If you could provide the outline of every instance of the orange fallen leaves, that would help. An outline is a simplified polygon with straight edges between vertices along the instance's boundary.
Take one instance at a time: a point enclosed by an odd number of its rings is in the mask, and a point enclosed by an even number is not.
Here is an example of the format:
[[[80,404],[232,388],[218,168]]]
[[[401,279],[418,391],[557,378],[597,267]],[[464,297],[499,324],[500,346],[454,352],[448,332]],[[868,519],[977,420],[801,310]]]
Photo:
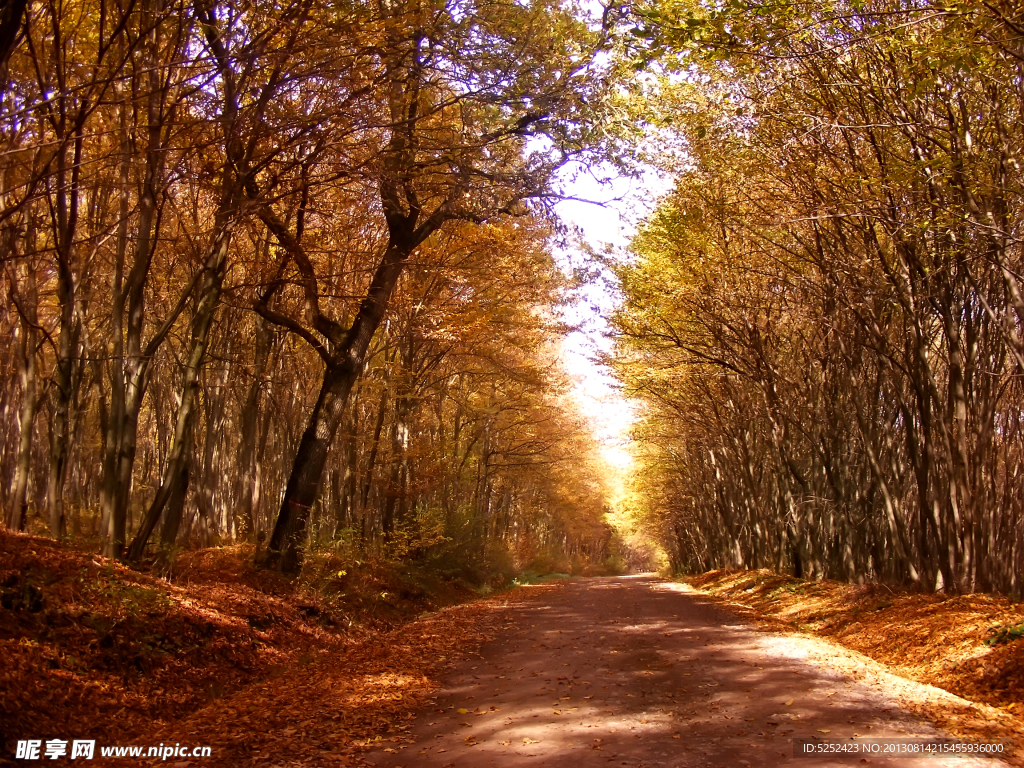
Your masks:
[[[202,710],[166,730],[162,739],[180,741],[183,732],[196,742],[213,746],[214,765],[235,765],[265,756],[278,765],[311,765],[329,755],[341,765],[359,765],[359,754],[374,745],[410,743],[403,722],[411,720],[415,711],[430,701],[436,685],[431,675],[449,665],[438,661],[475,652],[496,622],[505,621],[504,608],[512,600],[533,599],[535,591],[527,595],[515,594],[448,608],[337,653],[326,654],[308,667],[289,669],[282,678],[253,685]],[[281,726],[299,723],[299,738],[287,738]],[[243,713],[248,727],[240,734],[235,725]],[[476,744],[475,736],[464,737],[467,744]]]
[[[542,587],[447,609],[396,627],[366,616],[341,628],[336,609],[274,574],[253,571],[240,547],[187,554],[196,564],[177,585],[44,539],[0,531],[0,748],[7,752],[18,738],[96,738],[98,745],[155,745],[160,743],[211,746],[213,754],[203,765],[357,765],[359,753],[373,745],[394,748],[409,741],[405,723],[434,690],[432,675],[463,655],[474,652],[506,618],[502,607],[510,600],[536,599],[547,590]]]

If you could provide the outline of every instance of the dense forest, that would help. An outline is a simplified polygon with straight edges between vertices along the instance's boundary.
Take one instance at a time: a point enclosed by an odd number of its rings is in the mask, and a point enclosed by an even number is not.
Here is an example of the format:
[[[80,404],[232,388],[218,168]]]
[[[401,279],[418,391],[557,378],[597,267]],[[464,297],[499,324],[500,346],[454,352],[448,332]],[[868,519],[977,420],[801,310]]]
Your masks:
[[[1013,3],[866,2],[813,4],[660,4],[647,10],[642,32],[659,72],[639,89],[645,117],[666,138],[656,160],[677,171],[679,181],[633,242],[634,261],[618,269],[626,300],[615,320],[620,344],[616,366],[628,391],[646,404],[638,435],[643,457],[637,487],[647,516],[679,569],[771,568],[809,577],[878,581],[963,591],[996,590],[1021,595],[1024,584],[1024,409],[1024,322],[1021,154],[1024,99],[1024,13]]]
[[[552,0],[381,0],[371,3],[294,0],[39,0],[7,3],[0,19],[0,265],[2,269],[0,376],[0,501],[7,527],[87,542],[106,556],[138,561],[188,547],[248,541],[265,567],[295,573],[310,545],[478,568],[610,562],[629,550],[610,520],[658,541],[674,571],[761,567],[802,576],[1020,595],[1024,589],[1024,255],[1021,244],[1024,120],[1024,11],[1010,3],[855,0],[812,4],[676,1],[577,6]],[[608,362],[637,409],[631,491],[619,512],[599,444],[573,395],[562,352],[577,279],[554,254],[571,236],[555,213],[570,174],[597,167],[639,177],[656,167],[675,179],[622,258],[592,256],[620,299]]]
[[[307,544],[482,567],[536,557],[595,562],[606,555],[605,490],[593,439],[576,409],[557,359],[568,326],[559,318],[572,286],[551,257],[557,223],[550,212],[554,172],[600,146],[589,104],[602,105],[608,78],[592,65],[610,37],[554,2],[359,3],[144,0],[50,0],[23,4],[24,17],[5,18],[0,219],[3,277],[2,346],[0,484],[6,526],[95,542],[104,555],[134,560],[185,546],[257,541],[267,565],[294,572]]]

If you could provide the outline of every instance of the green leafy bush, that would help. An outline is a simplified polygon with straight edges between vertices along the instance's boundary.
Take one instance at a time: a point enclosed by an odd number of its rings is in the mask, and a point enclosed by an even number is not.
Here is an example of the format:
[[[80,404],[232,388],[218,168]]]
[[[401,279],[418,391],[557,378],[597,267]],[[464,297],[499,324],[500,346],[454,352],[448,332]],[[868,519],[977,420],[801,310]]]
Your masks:
[[[987,646],[996,646],[1008,642],[1024,638],[1024,622],[1016,625],[1008,625],[1001,627],[994,628],[991,636],[984,641]]]

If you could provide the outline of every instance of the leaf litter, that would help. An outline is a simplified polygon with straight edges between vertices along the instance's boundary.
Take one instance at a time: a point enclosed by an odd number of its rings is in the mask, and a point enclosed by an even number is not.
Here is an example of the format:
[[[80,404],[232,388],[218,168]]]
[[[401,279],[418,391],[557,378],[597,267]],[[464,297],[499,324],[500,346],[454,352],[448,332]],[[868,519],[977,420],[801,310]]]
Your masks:
[[[432,676],[478,648],[507,621],[505,606],[542,595],[544,586],[423,612],[437,606],[421,596],[399,603],[359,602],[365,594],[402,593],[402,584],[388,586],[389,574],[363,567],[365,586],[338,599],[317,585],[296,583],[251,567],[251,548],[230,547],[184,553],[170,581],[44,538],[0,530],[0,749],[10,756],[18,738],[96,739],[98,745],[203,745],[213,749],[202,765],[360,765],[359,755],[373,746],[408,742],[406,722],[429,701],[436,686]],[[468,589],[452,587],[438,599],[454,602],[476,597]],[[345,574],[351,587],[354,575],[351,566]],[[333,578],[341,568],[327,562]]]

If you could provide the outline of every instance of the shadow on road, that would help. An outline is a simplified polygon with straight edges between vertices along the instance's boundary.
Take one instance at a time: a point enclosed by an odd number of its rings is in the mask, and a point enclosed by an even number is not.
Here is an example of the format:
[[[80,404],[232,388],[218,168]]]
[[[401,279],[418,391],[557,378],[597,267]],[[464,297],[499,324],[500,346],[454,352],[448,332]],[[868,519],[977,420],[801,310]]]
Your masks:
[[[477,766],[613,766],[650,767],[775,765],[793,762],[793,737],[851,740],[854,736],[877,738],[936,738],[941,735],[931,726],[902,711],[883,691],[848,679],[827,665],[828,646],[818,640],[761,633],[678,585],[648,575],[566,581],[544,601],[516,606],[503,635],[485,645],[480,658],[460,662],[445,679],[435,707],[418,718],[411,731],[414,742],[368,758],[378,766],[473,768]],[[815,757],[795,760],[799,766],[849,765],[860,760]],[[928,759],[929,768],[948,763],[962,768],[979,761]],[[919,760],[870,758],[880,765],[917,765]]]

